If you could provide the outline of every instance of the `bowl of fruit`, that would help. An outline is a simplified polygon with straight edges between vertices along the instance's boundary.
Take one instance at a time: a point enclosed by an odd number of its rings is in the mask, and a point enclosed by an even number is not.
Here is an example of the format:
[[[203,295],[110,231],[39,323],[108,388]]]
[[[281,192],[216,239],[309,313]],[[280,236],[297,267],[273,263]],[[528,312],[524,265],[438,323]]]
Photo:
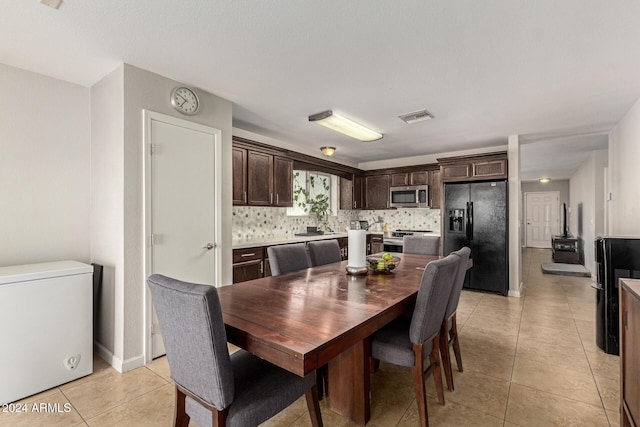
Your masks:
[[[400,261],[400,258],[392,255],[388,253],[385,253],[381,255],[374,255],[366,257],[370,270],[375,273],[382,273],[384,274],[389,273],[396,268]]]

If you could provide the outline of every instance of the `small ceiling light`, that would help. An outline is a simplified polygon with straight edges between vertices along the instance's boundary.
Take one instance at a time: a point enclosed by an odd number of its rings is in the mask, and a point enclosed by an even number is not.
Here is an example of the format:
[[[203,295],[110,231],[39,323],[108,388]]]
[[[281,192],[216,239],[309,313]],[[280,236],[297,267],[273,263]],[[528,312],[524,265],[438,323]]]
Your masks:
[[[545,184],[550,182],[552,180],[549,178],[540,178],[539,181],[540,183]]]
[[[328,157],[333,155],[336,149],[335,147],[325,146],[326,147],[321,147],[321,151],[323,155],[328,156]]]
[[[379,133],[351,120],[334,113],[330,110],[315,114],[308,117],[309,121],[316,123],[354,138],[366,142],[378,140],[382,138],[383,134]]]

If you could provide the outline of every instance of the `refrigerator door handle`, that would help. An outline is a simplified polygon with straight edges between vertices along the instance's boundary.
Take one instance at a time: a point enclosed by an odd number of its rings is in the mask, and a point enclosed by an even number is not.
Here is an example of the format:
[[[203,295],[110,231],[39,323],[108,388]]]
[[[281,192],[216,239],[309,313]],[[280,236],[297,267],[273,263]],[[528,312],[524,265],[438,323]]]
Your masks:
[[[467,202],[467,214],[466,235],[466,239],[469,241],[473,240],[473,202]]]

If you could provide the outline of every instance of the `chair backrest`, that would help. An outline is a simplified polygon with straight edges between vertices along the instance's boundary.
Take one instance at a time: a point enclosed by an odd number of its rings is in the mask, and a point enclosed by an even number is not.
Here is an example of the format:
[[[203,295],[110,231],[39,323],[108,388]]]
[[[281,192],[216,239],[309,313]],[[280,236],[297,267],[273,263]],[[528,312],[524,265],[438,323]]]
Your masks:
[[[445,314],[445,318],[449,318],[457,309],[458,304],[465,279],[469,259],[471,251],[469,247],[462,247],[464,248],[451,253],[459,257],[459,263],[457,272]]]
[[[336,239],[312,241],[307,243],[310,261],[312,267],[342,261],[340,246]]]
[[[417,344],[422,343],[434,335],[439,331],[444,318],[445,311],[447,306],[453,283],[456,277],[459,263],[459,256],[451,254],[445,258],[434,261],[428,263],[423,274],[420,288],[417,295],[417,299],[409,331],[409,337],[412,343]]]
[[[403,253],[411,254],[430,255],[439,255],[440,241],[440,236],[403,236]]]
[[[294,244],[289,244],[273,246],[267,248],[268,257],[270,262],[271,272],[273,276],[308,268],[310,267],[307,251],[305,243],[298,243]]]
[[[221,411],[232,403],[234,396],[234,378],[227,343],[227,339],[219,300],[216,287],[184,282],[161,275],[155,274],[147,279],[161,329],[172,379],[178,384]]]

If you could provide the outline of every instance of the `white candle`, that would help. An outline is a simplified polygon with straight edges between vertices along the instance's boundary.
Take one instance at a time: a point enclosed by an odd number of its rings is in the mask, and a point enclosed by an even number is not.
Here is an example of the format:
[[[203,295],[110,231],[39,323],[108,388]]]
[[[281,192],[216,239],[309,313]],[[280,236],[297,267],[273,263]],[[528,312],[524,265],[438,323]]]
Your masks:
[[[366,267],[366,230],[348,230],[348,267]]]

